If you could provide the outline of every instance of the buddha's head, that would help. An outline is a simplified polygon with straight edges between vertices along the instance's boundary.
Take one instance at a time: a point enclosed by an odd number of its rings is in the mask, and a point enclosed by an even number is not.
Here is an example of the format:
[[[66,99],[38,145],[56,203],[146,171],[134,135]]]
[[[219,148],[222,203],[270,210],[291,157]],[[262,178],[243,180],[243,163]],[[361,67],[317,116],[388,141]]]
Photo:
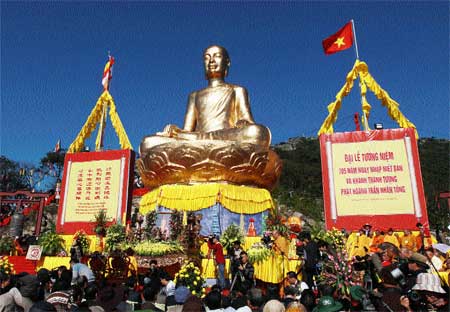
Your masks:
[[[228,73],[228,69],[230,65],[230,59],[228,53],[226,49],[222,47],[217,45],[213,45],[205,49],[204,54],[203,53],[204,59],[205,73],[206,79],[217,78],[222,78],[226,77]]]

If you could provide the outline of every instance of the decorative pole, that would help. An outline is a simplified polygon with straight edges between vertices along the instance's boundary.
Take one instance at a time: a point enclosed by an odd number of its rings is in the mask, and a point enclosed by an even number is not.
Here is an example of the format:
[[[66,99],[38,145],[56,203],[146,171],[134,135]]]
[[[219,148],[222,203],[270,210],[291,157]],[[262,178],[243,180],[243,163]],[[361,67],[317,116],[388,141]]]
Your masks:
[[[352,30],[353,38],[355,45],[355,49],[357,63],[359,60],[359,54],[357,42],[356,33],[354,22],[354,21],[355,20],[351,19],[352,26]],[[367,131],[369,130],[368,124],[368,120],[366,115],[363,109],[362,113],[363,123],[364,130]],[[360,86],[361,100],[361,105],[363,105],[363,95],[361,92],[362,88],[361,84],[363,83],[361,79],[361,76],[359,76],[360,81],[359,86]]]
[[[356,59],[359,60],[358,46],[357,44],[356,33],[355,29],[354,20],[352,19],[351,21],[352,25],[352,29],[353,37],[355,44]]]

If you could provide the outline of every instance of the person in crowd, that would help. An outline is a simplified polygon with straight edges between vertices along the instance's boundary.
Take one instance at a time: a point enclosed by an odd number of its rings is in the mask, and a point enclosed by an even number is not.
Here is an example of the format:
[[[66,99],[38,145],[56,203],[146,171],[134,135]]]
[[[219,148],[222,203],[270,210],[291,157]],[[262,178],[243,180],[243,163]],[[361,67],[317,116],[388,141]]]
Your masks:
[[[73,240],[72,245],[70,249],[70,255],[72,259],[77,259],[80,263],[82,256],[83,258],[83,252],[81,244],[78,238]]]
[[[283,303],[286,308],[288,307],[290,303],[298,301],[299,297],[299,292],[298,288],[292,286],[288,286],[284,288],[284,296],[282,300]]]
[[[427,258],[421,254],[417,253],[413,253],[409,259],[408,260],[408,266],[407,264],[408,271],[406,275],[406,285],[408,289],[411,289],[412,287],[416,282],[417,278],[420,273],[427,273],[429,266],[427,263]]]
[[[400,247],[402,248],[406,248],[413,251],[416,249],[416,239],[410,230],[406,229],[404,230],[404,234],[400,239]]]
[[[28,312],[33,304],[33,302],[28,298],[24,297],[21,293],[18,288],[13,285],[11,280],[11,276],[0,271],[0,311],[11,311],[8,309],[14,309],[15,305],[22,307],[25,312]]]
[[[78,259],[71,259],[70,262],[70,266],[72,270],[72,284],[77,284],[81,277],[85,276],[88,284],[93,284],[95,281],[95,276],[93,272],[86,264],[80,263]]]
[[[222,308],[224,312],[233,312],[237,311],[232,307],[232,302],[230,296],[222,296]]]
[[[302,232],[299,238],[304,244],[304,263],[302,271],[304,280],[311,289],[314,285],[313,277],[318,274],[317,265],[319,261],[319,251],[317,243],[311,239],[311,235],[310,232]]]
[[[372,227],[369,223],[365,223],[362,229],[363,229],[364,235],[365,235],[370,238],[372,237]]]
[[[279,301],[274,299],[270,300],[264,305],[263,312],[285,312],[285,305]]]
[[[443,263],[443,261],[437,256],[435,251],[433,247],[429,247],[425,249],[425,254],[428,260],[428,264],[430,265],[432,271],[435,273],[439,272],[441,270]]]
[[[394,245],[398,248],[399,248],[400,244],[398,234],[396,233],[394,233],[393,228],[389,228],[386,235],[384,237],[383,241],[386,242],[390,243]]]
[[[232,280],[234,280],[234,278],[237,272],[238,272],[238,268],[240,264],[240,257],[241,253],[243,250],[241,246],[241,244],[239,240],[233,242],[233,245],[228,252],[230,256],[230,263],[232,276]]]
[[[249,306],[248,305],[248,301],[246,296],[244,295],[240,296],[237,296],[232,299],[232,306],[236,311],[241,312],[251,312],[251,310]]]
[[[206,296],[204,302],[206,306],[209,310],[209,312],[223,312],[223,310],[221,306],[222,296],[220,292],[218,291],[210,291]]]
[[[297,300],[301,298],[301,294],[302,294],[304,290],[309,289],[309,288],[308,284],[298,279],[298,275],[297,273],[293,271],[289,271],[287,274],[286,279],[288,284],[287,284],[286,288],[288,287],[292,287],[296,289],[296,298]],[[284,296],[286,296],[286,293],[284,293]]]
[[[175,290],[174,297],[175,305],[168,306],[167,308],[167,312],[181,312],[183,308],[183,306],[187,299],[192,295],[190,290],[185,286],[181,285],[182,286],[178,286]]]
[[[286,307],[286,312],[308,312],[308,311],[304,305],[298,302],[293,302]]]
[[[251,289],[250,289],[247,295],[247,304],[251,311],[258,311],[263,307],[265,302],[263,294],[261,289],[257,288],[253,288]]]
[[[307,311],[312,311],[316,305],[316,297],[312,290],[311,289],[307,289],[305,290],[304,290],[300,299],[300,303],[305,307]]]
[[[217,278],[218,284],[223,290],[226,286],[225,281],[225,259],[223,251],[223,247],[219,240],[219,239],[217,235],[211,235],[207,241],[209,250],[210,250],[209,254],[213,253],[216,265],[217,265],[217,271],[218,275]]]
[[[412,288],[412,290],[417,292],[420,297],[415,303],[418,305],[411,304],[411,300],[403,301],[403,306],[409,311],[416,311],[420,310],[425,311],[449,311],[449,295],[441,286],[441,282],[438,276],[430,273],[420,273],[417,277],[417,282]]]
[[[289,243],[287,239],[277,230],[272,231],[273,240],[274,238],[273,245],[273,250],[278,254],[282,256],[287,256],[289,251]]]
[[[69,310],[70,308],[71,293],[70,290],[70,280],[66,281],[61,279],[54,282],[52,289],[52,293],[46,298],[46,301],[54,306],[58,312],[64,312]]]
[[[174,298],[176,286],[171,277],[168,273],[164,272],[160,275],[161,286],[162,284],[163,288],[161,289],[161,293],[165,296],[166,300],[165,301],[166,308],[171,305],[175,305],[175,298]]]
[[[311,311],[314,312],[335,312],[340,311],[344,307],[343,306],[340,302],[336,301],[333,297],[329,296],[322,296],[319,300],[317,306]]]
[[[382,296],[379,300],[374,301],[375,306],[377,311],[383,312],[398,311],[402,311],[403,309],[401,302],[402,290],[399,283],[394,276],[393,271],[397,269],[397,265],[393,264],[383,268],[380,272],[381,283],[381,287],[378,289]]]
[[[51,304],[47,302],[43,301],[39,301],[35,303],[34,303],[30,309],[29,308],[29,312],[47,312],[47,311],[51,312],[53,311],[57,311],[55,307]]]
[[[157,293],[161,287],[160,275],[162,274],[162,271],[157,262],[154,258],[150,262],[150,267],[147,273],[146,272],[146,277],[148,278],[147,282],[149,283],[148,285]]]
[[[183,306],[182,312],[189,312],[196,311],[201,312],[205,311],[204,307],[200,299],[196,296],[190,296],[186,301]]]
[[[155,303],[155,299],[157,292],[153,289],[150,287],[144,287],[143,291],[142,292],[142,302],[143,300],[142,307],[141,305],[142,310],[148,310],[158,312],[164,311],[156,307]]]
[[[369,252],[373,253],[378,252],[380,251],[379,246],[380,245],[384,242],[384,232],[382,232],[378,229],[375,229],[374,232],[369,248]]]
[[[237,285],[237,289],[244,293],[246,293],[254,284],[254,269],[253,265],[249,262],[248,254],[246,252],[242,251],[240,254],[240,264],[237,268],[238,272],[237,274],[238,274],[236,281]]]

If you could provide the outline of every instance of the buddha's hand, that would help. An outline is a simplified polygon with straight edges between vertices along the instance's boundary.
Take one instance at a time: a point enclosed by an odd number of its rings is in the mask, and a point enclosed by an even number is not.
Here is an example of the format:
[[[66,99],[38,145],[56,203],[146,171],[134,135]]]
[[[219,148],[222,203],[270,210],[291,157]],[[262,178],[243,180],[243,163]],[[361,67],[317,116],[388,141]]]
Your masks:
[[[171,124],[167,125],[166,125],[163,131],[156,134],[169,137],[177,137],[180,132],[181,134],[182,130],[175,125]]]
[[[251,124],[249,121],[241,119],[242,120],[238,120],[236,123],[235,127],[238,128],[242,128],[247,126]]]

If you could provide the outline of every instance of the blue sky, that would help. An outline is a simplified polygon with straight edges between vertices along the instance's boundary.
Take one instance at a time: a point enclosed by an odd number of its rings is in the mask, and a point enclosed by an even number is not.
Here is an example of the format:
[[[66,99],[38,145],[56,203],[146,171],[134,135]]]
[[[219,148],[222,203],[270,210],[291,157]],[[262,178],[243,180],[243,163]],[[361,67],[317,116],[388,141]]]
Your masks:
[[[188,94],[205,86],[202,64],[202,50],[212,44],[221,44],[229,50],[232,64],[227,81],[247,87],[255,120],[271,129],[274,143],[285,141],[289,138],[302,135],[315,136],[327,114],[327,107],[343,84],[347,73],[352,67],[356,57],[353,48],[327,57],[322,50],[321,41],[336,31],[351,19],[355,20],[360,59],[366,62],[373,77],[400,105],[400,109],[417,127],[421,137],[449,138],[449,2],[188,2],[1,2],[1,7],[1,154],[17,161],[37,162],[61,138],[63,147],[67,148],[77,135],[102,91],[101,78],[108,50],[115,56],[116,62],[110,90],[125,128],[136,151],[143,136],[162,130],[165,124],[172,123],[182,126]],[[335,129],[340,132],[354,130],[352,114],[361,111],[358,85],[344,102]],[[370,123],[381,122],[389,129],[397,126],[388,116],[385,108],[371,95],[367,98],[373,106]],[[117,149],[119,143],[108,123],[106,148]],[[87,143],[94,146],[95,137]]]

